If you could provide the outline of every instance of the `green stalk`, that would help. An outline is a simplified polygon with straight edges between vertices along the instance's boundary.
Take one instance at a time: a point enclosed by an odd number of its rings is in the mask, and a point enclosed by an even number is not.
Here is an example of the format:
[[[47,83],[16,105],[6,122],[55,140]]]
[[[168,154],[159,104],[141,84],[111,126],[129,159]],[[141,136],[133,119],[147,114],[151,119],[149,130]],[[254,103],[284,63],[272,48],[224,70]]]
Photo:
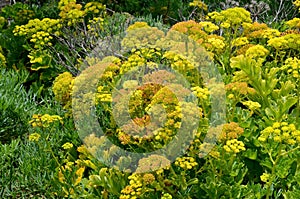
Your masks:
[[[273,164],[273,168],[272,166],[270,181],[269,179],[268,185],[266,197],[266,199],[269,199],[270,198],[271,190],[271,186],[273,182],[275,175],[275,169],[279,160],[280,160],[281,152],[282,144],[280,143],[278,151],[280,152],[278,153],[275,161],[273,160],[272,155],[270,152],[268,153]]]

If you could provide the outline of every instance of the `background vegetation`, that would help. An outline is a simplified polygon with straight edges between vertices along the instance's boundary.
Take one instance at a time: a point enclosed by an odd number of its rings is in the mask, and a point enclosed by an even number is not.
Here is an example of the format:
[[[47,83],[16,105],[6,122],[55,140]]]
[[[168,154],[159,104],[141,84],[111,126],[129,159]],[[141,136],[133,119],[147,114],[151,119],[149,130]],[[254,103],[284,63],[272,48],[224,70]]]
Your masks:
[[[26,0],[2,7],[0,13],[0,166],[0,198],[208,198],[300,198],[299,150],[300,134],[300,110],[299,75],[300,71],[299,42],[299,12],[300,2],[289,0],[240,1],[226,0],[209,1],[175,0],[160,1],[132,0],[121,1],[113,0],[92,1],[52,0],[42,1]],[[175,136],[179,125],[170,125],[163,131],[147,140],[132,138],[121,132],[111,118],[111,93],[125,71],[133,68],[138,64],[165,64],[182,73],[191,83],[194,94],[198,97],[202,115],[198,131],[185,156],[179,157],[166,168],[144,173],[127,173],[108,167],[88,152],[89,148],[104,146],[102,138],[93,134],[84,137],[85,145],[79,137],[72,113],[72,90],[75,78],[83,71],[83,66],[88,68],[101,63],[99,58],[108,57],[112,64],[100,81],[97,96],[97,116],[102,125],[106,126],[106,135],[121,147],[136,151],[157,149]],[[210,101],[213,93],[222,95],[222,88],[216,83],[207,88],[193,70],[189,70],[190,60],[178,51],[178,55],[170,53],[158,43],[153,44],[153,35],[158,37],[172,29],[192,38],[207,51],[221,75],[226,88],[226,123],[223,128],[216,126],[207,133],[222,132],[210,154],[204,157],[199,156],[199,151],[205,152],[207,145],[204,141],[210,116]],[[156,86],[137,88],[136,96],[143,93],[142,97],[131,98],[130,113],[133,119],[144,122],[148,116],[141,117],[141,111],[151,106],[150,99],[159,101],[166,92],[160,92]],[[176,100],[167,104],[169,122],[181,122]],[[130,164],[132,160],[122,157],[116,160],[120,167]],[[100,157],[113,157],[115,148],[110,148]],[[149,160],[168,163],[166,158],[151,156]],[[123,92],[136,82],[124,82]],[[119,53],[121,44],[130,50]],[[117,34],[117,41],[111,39]],[[139,36],[139,27],[143,30]]]

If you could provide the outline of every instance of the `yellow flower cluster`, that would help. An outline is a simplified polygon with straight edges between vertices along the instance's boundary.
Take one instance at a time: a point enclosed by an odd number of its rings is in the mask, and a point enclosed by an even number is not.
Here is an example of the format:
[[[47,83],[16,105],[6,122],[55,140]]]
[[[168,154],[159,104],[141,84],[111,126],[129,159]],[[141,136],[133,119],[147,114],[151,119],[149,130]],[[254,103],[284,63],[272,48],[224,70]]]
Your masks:
[[[207,18],[214,21],[218,23],[226,23],[231,25],[229,26],[239,26],[243,24],[244,23],[251,23],[252,21],[250,12],[249,12],[243,8],[237,7],[233,7],[235,8],[229,8],[220,12],[220,13],[215,11],[210,13],[208,13]]]
[[[227,22],[222,22],[220,25],[220,27],[224,28],[222,29],[226,29],[230,28],[230,24]]]
[[[84,11],[86,14],[90,14],[88,13],[99,15],[100,13],[105,11],[106,7],[106,6],[98,2],[91,2],[87,3],[84,7]]]
[[[179,157],[177,158],[176,159],[176,160],[174,164],[177,166],[178,166],[185,170],[189,170],[192,169],[192,168],[197,166],[198,164],[195,159],[196,158],[190,157]]]
[[[42,31],[46,32],[50,34],[53,33],[57,33],[58,35],[58,32],[57,32],[62,26],[59,19],[56,19],[44,18],[41,20],[37,19],[29,20],[29,22],[27,24],[19,26],[18,24],[13,31],[14,35],[17,36],[26,36],[29,38],[34,34],[35,34],[40,31]]]
[[[146,60],[143,56],[139,55],[141,54],[136,52],[134,53],[128,57],[127,61],[123,62],[120,69],[120,73],[121,75],[126,73],[127,72],[131,70],[134,70],[140,67],[145,65],[146,64]]]
[[[276,50],[285,49],[292,49],[296,50],[300,49],[300,34],[292,33],[291,34],[287,34],[283,36],[274,38],[269,40],[268,41],[268,46],[274,47]]]
[[[255,45],[250,43],[248,44],[247,44],[243,46],[241,46],[241,47],[237,49],[236,53],[237,57],[239,55],[245,55],[246,51],[252,46],[253,46]]]
[[[105,69],[104,73],[101,75],[100,80],[102,82],[108,82],[112,83],[113,80],[116,75],[119,75],[120,65],[122,64],[120,64],[118,59],[114,59],[116,60],[110,61],[107,62],[111,62]],[[95,64],[95,67],[100,67],[100,68],[106,65],[104,64],[105,65],[101,65],[102,62]]]
[[[212,22],[204,21],[199,23],[200,25],[201,26],[202,26],[204,31],[208,33],[211,33],[217,30],[219,30],[219,27],[213,23]]]
[[[276,29],[269,28],[267,25],[268,24],[255,22],[253,23],[244,23],[243,26],[244,30],[243,34],[249,39],[261,39],[263,38],[272,39],[272,38],[280,36],[280,32]]]
[[[173,51],[167,51],[163,54],[163,58],[165,58],[169,61],[172,68],[180,72],[186,72],[186,71],[194,69],[195,67],[186,57]]]
[[[174,110],[170,112],[166,115],[167,118],[164,124],[164,128],[158,128],[158,129],[154,131],[155,140],[164,142],[165,144],[171,140],[176,132],[176,130],[180,128],[182,115],[180,106],[176,106]],[[170,107],[166,106],[166,111],[169,107],[170,110]],[[152,104],[156,104],[156,101],[155,103]]]
[[[202,1],[198,0],[193,0],[193,2],[191,2],[190,1],[189,6],[194,7],[196,7],[200,9],[200,10],[207,11],[208,9],[207,5]]]
[[[29,141],[33,141],[37,142],[41,136],[41,135],[37,133],[33,133],[29,135]]]
[[[295,6],[299,8],[299,12],[300,10],[300,0],[295,0],[293,3]]]
[[[202,88],[198,86],[194,87],[191,88],[191,89],[196,96],[201,100],[207,100],[210,94],[210,90],[209,92],[208,88],[204,87],[206,88]]]
[[[60,0],[58,3],[58,8],[61,9],[65,6],[72,2],[75,3],[76,3],[76,0]]]
[[[135,22],[134,24],[130,25],[127,29],[128,32],[132,30],[138,29],[141,28],[150,28],[150,26],[145,22]]]
[[[207,34],[201,29],[203,29],[201,25],[198,23],[192,20],[188,20],[190,21],[186,21],[177,23],[171,27],[170,32],[171,34],[173,30],[174,31],[178,31],[180,33],[186,34],[187,35],[191,38],[198,42],[198,43],[202,43],[203,42],[205,37],[207,37]]]
[[[211,22],[206,21],[198,23],[194,21],[190,20],[185,22],[180,22],[174,25],[171,29],[168,34],[173,32],[176,31],[183,34],[188,35],[188,37],[192,40],[190,41],[195,41],[209,51],[208,54],[212,57],[213,57],[213,53],[218,54],[222,52],[226,45],[225,45],[224,41],[224,37],[213,34],[210,34],[214,31],[219,29],[219,27],[215,24]],[[178,38],[179,39],[174,38],[174,39],[179,41],[183,39],[179,36],[183,37],[179,33]],[[176,47],[179,49],[182,47]]]
[[[208,38],[207,43],[212,45],[210,46],[211,45],[207,45],[207,49],[213,52],[215,52],[219,53],[224,49],[225,45],[224,41],[223,40],[218,38],[212,37],[213,38]]]
[[[197,106],[195,106],[193,102],[179,102],[179,107],[180,105],[183,113],[184,111],[184,117],[191,118],[192,120],[192,117],[197,117],[194,119],[199,119],[200,116],[200,119],[203,115],[203,109]],[[175,118],[180,118],[180,120],[183,116],[183,114],[178,112],[177,115],[172,116]],[[180,109],[176,107],[177,109],[174,110],[179,111],[180,111]],[[194,114],[196,113],[199,113],[199,115]],[[175,112],[171,114],[176,114],[176,112]]]
[[[63,121],[61,117],[57,115],[53,115],[45,114],[44,115],[40,114],[35,114],[32,116],[32,120],[29,121],[29,122],[32,126],[33,127],[45,127],[45,128],[50,126],[51,123],[58,121],[61,123],[63,123]]]
[[[85,14],[85,13],[82,9],[81,11],[82,5],[80,4],[76,4],[76,2],[71,2],[61,7],[60,8],[61,12],[60,10],[59,16],[61,17],[62,21],[67,21],[67,25],[69,26],[73,25],[82,20]]]
[[[261,181],[267,183],[269,180],[271,176],[271,175],[267,173],[263,173],[260,177]]]
[[[245,96],[243,95],[251,94],[255,93],[255,91],[252,87],[251,89],[246,82],[234,82],[227,84],[225,87],[226,91],[232,92],[233,98],[237,98],[241,96],[239,95],[241,95]],[[229,95],[228,97],[230,98]]]
[[[72,148],[73,146],[73,144],[69,142],[68,142],[62,145],[63,150],[64,149],[67,150]]]
[[[157,63],[153,63],[151,60],[149,63],[149,60],[155,59],[157,57],[161,57],[162,55],[161,48],[141,48],[139,49],[133,49],[132,48],[131,53],[134,53],[147,59],[148,61],[147,63],[148,67],[152,65],[154,65]],[[152,69],[154,69],[153,67]]]
[[[71,197],[74,193],[75,186],[78,186],[81,181],[82,180],[85,169],[85,167],[83,166],[79,166],[78,164],[74,165],[74,162],[67,162],[65,165],[60,167],[59,169],[58,178],[61,184],[68,184],[69,189],[65,189],[67,188],[65,186],[61,187],[65,194],[65,197]],[[75,175],[73,177],[72,175],[71,187],[69,183],[70,177],[69,175],[70,171],[75,171]],[[66,178],[68,178],[68,182],[67,183]]]
[[[153,48],[157,47],[156,43],[162,39],[165,35],[163,31],[160,30],[156,27],[151,27],[146,24],[142,22],[136,22],[136,23],[130,26],[129,27],[126,32],[127,32],[126,36],[125,37],[122,41],[121,43],[123,48],[127,51],[131,51],[132,49],[149,48]]]
[[[226,143],[227,144],[223,146],[224,150],[229,153],[233,152],[234,153],[238,153],[242,151],[245,151],[246,149],[244,143],[241,141],[236,140],[238,139],[230,139],[232,140],[227,140]]]
[[[258,45],[251,46],[246,52],[246,56],[253,59],[266,58],[269,53],[269,51],[263,46],[258,44]]]
[[[300,18],[293,18],[293,19],[286,22],[286,25],[290,27],[291,28],[298,28],[299,30],[300,26]]]
[[[138,167],[136,170],[137,173],[141,173],[150,172],[156,171],[157,174],[161,174],[162,173],[164,169],[169,169],[169,168],[171,164],[170,159],[169,161],[166,157],[158,155],[151,155],[147,157],[139,160]]]
[[[249,43],[248,39],[246,38],[248,37],[239,37],[235,39],[232,41],[232,46],[236,46],[237,47],[245,45]]]
[[[288,46],[288,41],[284,39],[286,38],[283,37],[278,37],[268,40],[268,46],[274,47],[274,48],[278,50],[287,48]]]
[[[100,17],[96,17],[92,18],[92,19],[88,21],[87,27],[89,31],[90,32],[94,34],[95,36],[99,36],[98,31],[102,30],[102,28],[104,24],[104,19]]]
[[[27,24],[19,26],[17,25],[13,31],[14,35],[17,36],[24,36],[28,39],[34,44],[34,48],[30,50],[28,57],[29,59],[30,57],[30,62],[32,65],[31,69],[34,70],[38,70],[44,68],[48,68],[51,57],[49,54],[47,49],[45,49],[45,46],[50,46],[52,45],[51,40],[54,38],[50,35],[52,34],[59,35],[59,30],[60,30],[62,26],[59,19],[57,19],[43,18],[42,20],[36,19],[30,20]]]
[[[270,39],[280,36],[280,34],[281,34],[279,30],[270,28],[269,28],[265,30],[264,30],[262,34],[262,37],[265,38]]]
[[[262,131],[260,136],[259,136],[258,140],[262,142],[266,142],[268,139],[276,142],[289,144],[290,145],[294,145],[299,142],[300,142],[300,131],[296,129],[295,125],[293,124],[289,124],[286,122],[274,122],[273,125],[266,128]]]
[[[142,193],[142,188],[143,184],[142,183],[142,179],[141,179],[139,174],[134,173],[127,178],[131,181],[129,181],[129,185],[122,189],[121,192],[121,197],[120,195],[119,199],[138,199],[139,197]]]
[[[88,148],[84,145],[80,145],[82,146],[77,147],[77,151],[80,153],[79,158],[81,160],[86,158],[87,157],[92,158],[93,156],[91,155],[96,155],[91,153],[90,152],[90,148]],[[93,135],[95,134],[91,134]],[[92,136],[94,137],[96,136]]]
[[[63,72],[65,73],[60,74],[54,81],[52,89],[56,100],[66,106],[65,108],[67,108],[67,106],[65,105],[70,105],[71,101],[71,94],[74,82],[74,78],[71,73],[67,72]]]
[[[171,112],[176,110],[180,111],[180,107],[176,105],[178,105],[178,101],[180,97],[181,96],[176,96],[172,91],[172,90],[167,87],[163,87],[156,93],[152,99],[150,106],[157,104],[162,104],[163,106],[166,110]],[[182,92],[186,92],[185,91],[182,87],[177,87],[177,89],[182,89]]]
[[[96,104],[98,104],[102,102],[112,102],[112,96],[111,92],[107,91],[106,92],[104,86],[99,86],[97,89],[97,93],[95,94],[95,98]]]
[[[98,2],[91,2],[87,3],[84,7],[84,10],[82,10],[82,5],[76,3],[76,0],[61,0],[58,5],[58,6],[60,10],[59,16],[60,16],[62,21],[67,23],[68,26],[71,26],[83,20],[84,17],[88,15],[90,18],[95,17],[94,19],[90,21],[92,24],[92,26],[102,27],[103,23],[103,19],[101,17],[105,14],[105,9],[106,7],[102,4]],[[88,29],[92,29],[90,24]],[[98,23],[100,24],[95,24]]]
[[[219,136],[218,135],[218,140],[222,142],[229,140],[236,139],[241,135],[244,133],[244,129],[239,126],[238,123],[233,122],[229,122],[231,123],[224,124],[221,132]]]
[[[144,173],[142,179],[144,184],[150,184],[155,181],[155,176],[154,175],[150,173],[146,173],[145,175]]]
[[[43,31],[40,31],[32,35],[32,38],[31,36],[30,42],[34,43],[34,48],[39,49],[45,48],[43,47],[47,45],[50,46],[53,44],[49,41],[54,38],[47,32]]]
[[[291,73],[294,78],[298,78],[300,77],[299,72],[300,74],[300,59],[299,59],[296,57],[289,57],[286,61],[285,59],[285,63],[281,68],[281,70],[287,71],[290,75]]]
[[[131,136],[122,131],[123,130],[118,129],[117,131],[117,135],[119,140],[121,143],[121,144],[126,145],[130,143],[131,141]]]
[[[252,111],[259,109],[261,106],[258,102],[254,102],[250,100],[248,101],[242,102],[242,104],[246,106]]]
[[[181,33],[188,36],[191,40],[191,41],[195,41],[209,51],[208,54],[212,57],[213,57],[213,53],[217,54],[221,52],[224,48],[225,47],[224,38],[215,34],[208,34],[218,29],[219,28],[216,24],[207,21],[198,23],[194,21],[190,20],[190,21],[181,22],[174,24],[168,33],[168,36],[173,37],[174,37],[173,40],[180,41],[184,39],[186,39]],[[177,49],[181,49],[179,48],[185,49],[185,48],[184,44],[182,47],[178,45]],[[208,33],[204,32],[207,31]]]
[[[164,193],[161,198],[162,199],[172,199],[172,195],[168,193]]]

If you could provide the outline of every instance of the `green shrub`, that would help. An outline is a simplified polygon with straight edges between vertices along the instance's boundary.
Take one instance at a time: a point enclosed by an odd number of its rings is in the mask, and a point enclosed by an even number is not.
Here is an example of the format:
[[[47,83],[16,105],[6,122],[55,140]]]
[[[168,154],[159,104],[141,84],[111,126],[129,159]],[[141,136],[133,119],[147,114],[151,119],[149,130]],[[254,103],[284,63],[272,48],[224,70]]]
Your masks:
[[[0,88],[1,86],[0,95],[0,113],[1,111],[0,119],[0,138],[1,142],[7,142],[26,133],[28,128],[28,119],[32,113],[36,110],[36,105],[34,101],[34,96],[31,91],[27,92],[22,85],[23,82],[25,82],[28,76],[28,73],[22,72],[9,71],[4,69],[0,70]]]

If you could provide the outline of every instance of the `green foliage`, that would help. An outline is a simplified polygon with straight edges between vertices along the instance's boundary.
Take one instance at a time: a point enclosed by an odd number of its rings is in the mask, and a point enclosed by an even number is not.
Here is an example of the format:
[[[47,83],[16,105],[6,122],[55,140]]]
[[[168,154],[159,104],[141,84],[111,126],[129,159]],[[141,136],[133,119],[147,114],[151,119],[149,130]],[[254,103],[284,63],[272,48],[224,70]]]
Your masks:
[[[168,0],[164,1],[158,0],[159,1],[139,0],[120,0],[116,1],[108,0],[104,0],[100,1],[102,2],[114,11],[121,12],[127,12],[133,15],[138,16],[145,16],[150,14],[155,18],[162,16],[163,19],[165,23],[173,24],[183,19],[184,16],[187,16],[189,8],[188,6],[189,0]]]
[[[206,1],[209,11],[219,11],[205,15],[207,11],[194,9],[187,0],[151,1],[118,1],[102,0],[108,7],[106,16],[102,5],[87,0],[62,6],[62,2],[29,0],[25,2],[5,7],[0,14],[0,139],[0,198],[138,198],[142,199],[243,198],[300,198],[300,191],[300,122],[300,100],[299,19],[295,18],[287,23],[288,18],[294,16],[291,1],[278,1],[264,0],[275,11],[275,15],[266,9],[261,12],[255,11],[258,2],[242,0],[238,2],[240,6],[245,6],[251,13],[241,8],[224,9],[237,6],[234,1]],[[182,142],[180,146],[173,145],[165,151],[169,156],[162,154],[146,155],[141,159],[128,155],[122,155],[119,148],[135,153],[154,151],[168,145],[173,140]],[[90,114],[103,127],[104,135],[100,134],[90,121]],[[205,72],[201,78],[193,63],[199,63]],[[100,78],[97,73],[98,67],[106,67],[105,62],[110,62]],[[172,160],[173,153],[184,150],[185,154]],[[216,99],[219,112],[214,114],[212,103]],[[192,89],[185,89],[186,83],[180,80],[181,74]],[[269,25],[256,23],[251,20],[273,22]],[[226,85],[224,89],[217,80],[222,77]],[[226,122],[223,126],[219,124],[225,114],[226,106]],[[187,126],[180,138],[178,133],[183,125]],[[33,18],[37,18],[32,26],[27,23]],[[173,90],[163,85],[172,82]],[[92,84],[96,86],[94,94],[90,89]],[[191,106],[190,101],[194,101],[198,106]],[[143,85],[144,78],[151,82]],[[181,33],[173,35],[171,29]],[[261,3],[259,8],[268,8]],[[220,72],[215,79],[210,77]],[[210,57],[213,63],[207,63]],[[208,71],[212,66],[216,70]],[[198,56],[205,55],[205,60]]]
[[[20,136],[28,132],[28,118],[35,110],[36,105],[34,101],[34,96],[32,92],[27,92],[22,84],[25,82],[29,74],[23,71],[18,73],[14,71],[2,69],[0,72],[0,88],[1,86],[0,95],[1,96],[0,103],[0,108],[1,112],[0,121],[0,136],[1,142],[7,142]]]

